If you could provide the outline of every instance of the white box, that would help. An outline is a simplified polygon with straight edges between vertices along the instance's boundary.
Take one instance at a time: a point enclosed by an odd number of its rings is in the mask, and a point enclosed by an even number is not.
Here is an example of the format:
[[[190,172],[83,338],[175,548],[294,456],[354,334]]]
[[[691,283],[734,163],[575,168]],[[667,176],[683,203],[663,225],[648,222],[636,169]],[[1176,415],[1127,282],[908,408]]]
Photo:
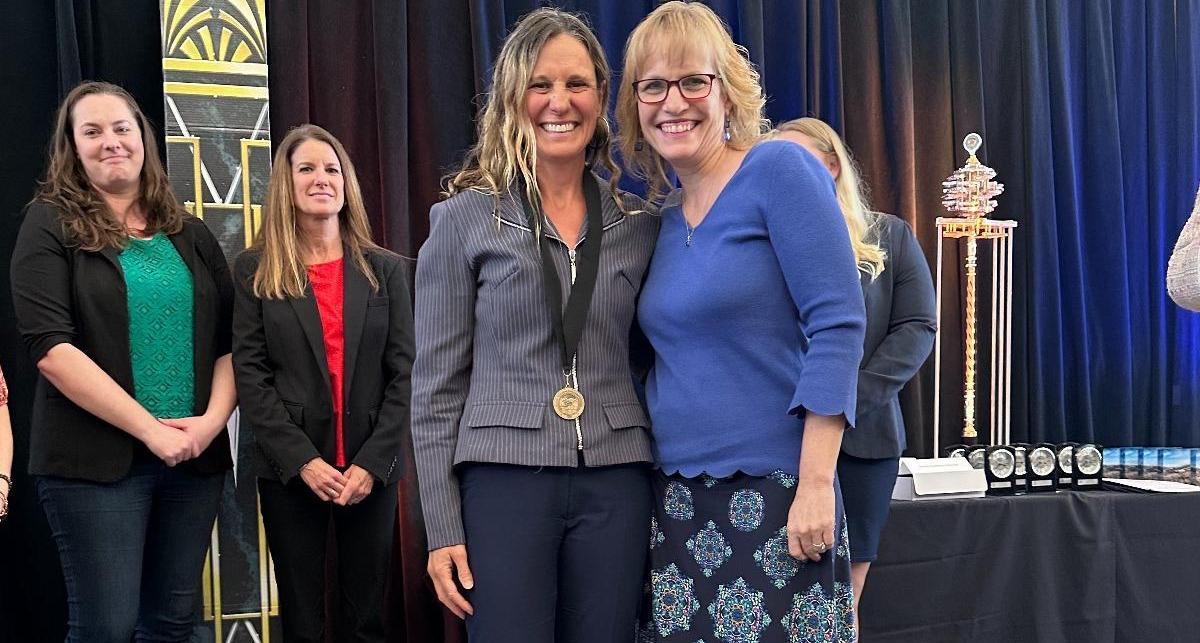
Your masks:
[[[983,470],[973,468],[965,458],[957,457],[934,459],[921,459],[904,457],[900,459],[897,479],[892,495],[893,500],[922,500],[979,497],[985,496],[986,478]]]

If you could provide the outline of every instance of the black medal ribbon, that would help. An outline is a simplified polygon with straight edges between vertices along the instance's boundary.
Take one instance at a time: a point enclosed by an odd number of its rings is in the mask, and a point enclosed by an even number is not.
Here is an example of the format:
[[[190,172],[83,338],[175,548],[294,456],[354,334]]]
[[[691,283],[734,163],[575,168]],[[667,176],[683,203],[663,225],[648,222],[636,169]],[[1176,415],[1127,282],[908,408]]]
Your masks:
[[[553,336],[560,347],[564,375],[571,372],[573,362],[585,325],[597,279],[602,237],[604,232],[599,189],[589,167],[585,167],[582,178],[586,208],[587,238],[581,247],[577,242],[575,279],[571,287],[565,310],[562,303],[562,294],[557,270],[553,260],[551,242],[545,232],[545,223],[540,212],[531,205],[525,190],[521,190],[522,204],[531,226],[535,228],[540,251],[545,297],[552,322]]]

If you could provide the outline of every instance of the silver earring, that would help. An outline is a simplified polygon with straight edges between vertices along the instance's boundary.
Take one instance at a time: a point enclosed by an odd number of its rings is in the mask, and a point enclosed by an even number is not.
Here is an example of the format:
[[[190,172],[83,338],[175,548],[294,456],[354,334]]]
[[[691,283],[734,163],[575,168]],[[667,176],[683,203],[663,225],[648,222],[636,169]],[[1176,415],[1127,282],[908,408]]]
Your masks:
[[[730,120],[726,117],[724,128],[724,140],[727,142],[731,140]]]
[[[639,151],[639,152],[644,150],[644,140],[640,138],[636,140],[636,141],[633,147],[634,151]]]

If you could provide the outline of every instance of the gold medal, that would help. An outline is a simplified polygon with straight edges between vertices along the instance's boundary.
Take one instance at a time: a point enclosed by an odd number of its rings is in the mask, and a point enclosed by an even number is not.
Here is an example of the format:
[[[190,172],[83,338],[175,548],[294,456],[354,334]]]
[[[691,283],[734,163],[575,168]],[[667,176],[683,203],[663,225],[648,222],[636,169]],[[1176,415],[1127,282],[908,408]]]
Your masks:
[[[580,417],[584,411],[585,401],[581,393],[576,389],[570,386],[565,386],[556,392],[552,399],[552,403],[554,410],[558,416],[565,420],[574,420]]]

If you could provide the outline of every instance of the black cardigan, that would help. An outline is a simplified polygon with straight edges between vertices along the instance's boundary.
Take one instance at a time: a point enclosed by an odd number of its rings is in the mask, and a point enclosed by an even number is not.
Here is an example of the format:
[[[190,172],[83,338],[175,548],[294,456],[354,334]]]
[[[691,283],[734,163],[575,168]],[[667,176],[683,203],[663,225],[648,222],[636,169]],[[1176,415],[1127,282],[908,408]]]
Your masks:
[[[45,203],[33,203],[27,208],[11,260],[11,283],[18,328],[34,363],[39,361],[57,344],[70,343],[83,352],[133,397],[134,387],[129,341],[129,317],[124,276],[119,260],[120,248],[107,248],[92,253],[69,244],[57,210]],[[43,375],[38,377],[33,411],[29,472],[36,475],[52,475],[104,483],[116,481],[128,474],[135,452],[149,452],[137,439],[80,408],[55,388]],[[208,407],[215,361],[231,351],[232,286],[228,264],[217,241],[202,221],[188,216],[180,232],[168,236],[192,275],[195,415],[202,415]],[[232,467],[227,435],[223,430],[200,456],[181,465],[202,473],[215,473]]]

